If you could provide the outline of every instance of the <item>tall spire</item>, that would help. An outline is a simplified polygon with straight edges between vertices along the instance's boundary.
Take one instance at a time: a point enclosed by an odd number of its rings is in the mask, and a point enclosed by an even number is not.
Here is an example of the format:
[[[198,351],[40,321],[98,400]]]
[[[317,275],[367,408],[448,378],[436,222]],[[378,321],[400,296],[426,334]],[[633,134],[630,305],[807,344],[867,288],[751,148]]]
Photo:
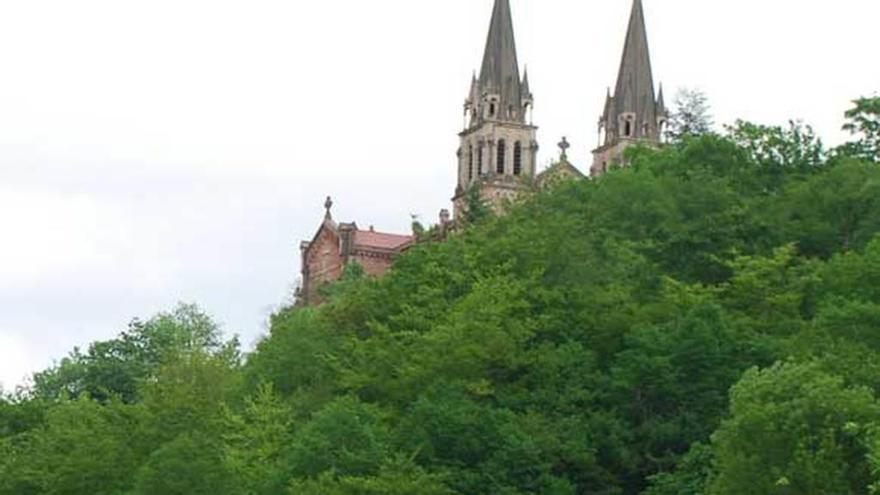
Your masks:
[[[656,119],[655,110],[655,92],[649,50],[642,0],[634,0],[614,96],[617,114],[628,113],[635,113],[642,120],[652,122]]]
[[[506,84],[519,82],[519,71],[511,12],[509,0],[496,0],[494,7],[480,74],[480,80],[484,87],[490,87],[499,88]]]
[[[495,0],[492,16],[480,73],[479,80],[481,93],[497,96],[499,113],[495,116],[512,120],[522,120],[522,114],[521,109],[523,100],[522,85],[518,63],[510,4],[508,0]]]
[[[641,0],[633,0],[632,8],[621,61],[613,96],[609,92],[600,122],[600,145],[594,152],[593,175],[603,173],[611,163],[623,161],[623,149],[634,141],[640,141],[659,145],[663,126],[667,117],[661,89],[658,99],[655,92],[643,5]],[[601,140],[602,130],[605,135],[603,144]]]

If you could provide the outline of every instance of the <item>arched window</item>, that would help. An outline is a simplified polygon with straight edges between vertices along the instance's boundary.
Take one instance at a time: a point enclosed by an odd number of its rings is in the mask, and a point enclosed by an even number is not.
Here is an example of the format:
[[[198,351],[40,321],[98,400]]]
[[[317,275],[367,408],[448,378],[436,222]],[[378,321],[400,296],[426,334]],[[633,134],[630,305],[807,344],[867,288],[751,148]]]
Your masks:
[[[516,142],[514,146],[514,150],[513,163],[514,169],[513,174],[519,176],[522,172],[522,146],[520,142]]]
[[[497,150],[497,163],[496,172],[499,174],[504,174],[505,170],[505,166],[506,144],[503,139],[498,141]]]
[[[478,146],[478,168],[477,173],[481,175],[483,174],[483,162],[484,150],[482,144],[481,144],[479,145]]]
[[[469,145],[468,156],[468,179],[469,181],[473,180],[474,176],[474,162],[473,145]]]
[[[631,137],[632,135],[632,123],[630,119],[626,119],[624,125],[624,137]]]
[[[494,117],[495,116],[496,108],[496,104],[493,102],[491,102],[489,108],[489,115],[490,117]]]

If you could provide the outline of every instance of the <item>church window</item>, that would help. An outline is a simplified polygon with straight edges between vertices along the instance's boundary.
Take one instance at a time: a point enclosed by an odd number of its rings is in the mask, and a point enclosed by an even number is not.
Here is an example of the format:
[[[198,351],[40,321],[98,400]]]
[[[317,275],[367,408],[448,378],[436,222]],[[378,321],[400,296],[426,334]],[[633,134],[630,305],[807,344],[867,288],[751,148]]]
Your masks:
[[[482,145],[478,145],[478,173],[481,174],[483,173],[483,164],[484,150]]]
[[[513,167],[514,165],[514,175],[521,175],[522,171],[522,146],[520,142],[516,142],[514,146]]]
[[[496,110],[496,106],[494,102],[490,103],[489,112],[489,116],[494,118]]]
[[[473,145],[470,144],[468,154],[468,179],[469,181],[473,180],[474,176],[474,162],[473,149]]]
[[[632,133],[632,122],[628,119],[626,119],[624,125],[624,137],[631,137]]]
[[[497,163],[496,172],[499,174],[504,174],[505,170],[505,164],[506,144],[503,139],[498,141],[497,150]]]

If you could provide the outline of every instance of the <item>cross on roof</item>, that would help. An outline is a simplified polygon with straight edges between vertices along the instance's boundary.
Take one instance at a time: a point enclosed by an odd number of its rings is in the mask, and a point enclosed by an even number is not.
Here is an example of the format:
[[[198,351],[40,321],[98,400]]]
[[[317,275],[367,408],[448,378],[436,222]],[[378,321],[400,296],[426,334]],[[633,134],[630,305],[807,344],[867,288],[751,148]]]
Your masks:
[[[561,151],[561,158],[566,160],[567,156],[567,151],[571,146],[566,137],[564,135],[561,142],[557,144]]]
[[[331,211],[330,211],[333,205],[332,197],[328,196],[325,201],[324,205],[326,212],[326,218],[331,218]]]

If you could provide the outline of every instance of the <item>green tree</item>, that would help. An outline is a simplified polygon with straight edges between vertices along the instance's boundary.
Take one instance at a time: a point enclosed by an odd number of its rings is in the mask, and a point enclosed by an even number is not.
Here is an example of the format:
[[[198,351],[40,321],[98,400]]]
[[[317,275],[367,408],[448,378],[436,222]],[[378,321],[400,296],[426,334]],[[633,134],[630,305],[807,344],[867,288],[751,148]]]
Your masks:
[[[223,495],[235,493],[232,489],[234,482],[222,459],[221,448],[216,439],[188,433],[184,433],[152,453],[147,461],[140,469],[135,478],[133,495]]]
[[[456,493],[444,485],[441,476],[429,474],[405,458],[395,457],[382,466],[376,475],[367,477],[347,476],[338,477],[329,472],[322,475],[315,479],[298,479],[293,481],[290,491],[290,495],[409,495],[413,494],[428,495],[452,495]]]
[[[645,495],[702,495],[706,493],[706,484],[713,472],[712,467],[713,460],[711,447],[696,442],[681,460],[674,471],[661,473],[650,478],[651,486],[645,491]]]
[[[143,457],[142,443],[137,433],[143,421],[144,410],[114,402],[102,405],[86,397],[64,402],[48,410],[44,425],[21,436],[0,443],[0,450],[5,451],[0,466],[0,493],[5,495],[34,493],[57,495],[117,495],[126,491],[130,486],[133,474]]]
[[[848,122],[844,125],[843,129],[861,138],[856,141],[848,143],[839,148],[838,152],[844,155],[851,156],[875,162],[880,162],[880,97],[875,96],[857,99],[853,102],[855,106],[846,112]]]
[[[466,191],[466,205],[464,213],[465,223],[472,224],[479,223],[492,216],[492,212],[490,207],[485,201],[482,196],[482,189],[479,184],[475,184]]]
[[[183,434],[196,434],[218,438],[223,429],[223,422],[226,404],[232,400],[239,391],[239,377],[237,373],[237,362],[231,362],[224,356],[213,356],[196,353],[164,366],[157,374],[156,379],[143,387],[143,405],[150,413],[145,428],[149,437],[159,444],[172,440]]]
[[[698,89],[680,88],[676,95],[674,104],[675,108],[670,116],[667,134],[672,141],[681,141],[688,137],[699,136],[711,132],[713,124],[707,95]]]
[[[171,312],[159,314],[145,322],[134,320],[126,331],[122,333],[115,339],[93,343],[85,353],[76,350],[54,367],[35,375],[33,392],[36,396],[47,399],[75,397],[85,394],[98,400],[105,400],[117,396],[127,402],[134,402],[139,398],[138,389],[142,383],[152,378],[162,366],[183,356],[197,352],[213,354],[225,354],[233,358],[237,353],[237,341],[223,342],[219,327],[196,306],[181,304]]]
[[[716,305],[704,303],[686,311],[683,317],[673,324],[635,329],[628,337],[627,349],[616,356],[612,379],[618,396],[614,403],[622,406],[632,437],[633,448],[637,455],[633,461],[637,478],[642,481],[654,473],[672,470],[679,458],[691,449],[691,444],[707,439],[717,426],[727,409],[727,391],[755,359],[749,352],[750,343],[747,336],[734,331],[724,312]]]
[[[245,399],[244,406],[240,412],[227,411],[224,433],[224,460],[241,493],[245,495],[274,495],[282,492],[287,483],[282,455],[292,439],[291,426],[291,411],[287,406],[268,384],[260,384],[253,396]]]
[[[752,174],[755,179],[754,186],[768,193],[775,192],[788,180],[800,174],[808,174],[826,165],[826,154],[822,141],[816,135],[812,127],[799,122],[790,121],[787,127],[761,125],[738,120],[735,125],[728,127],[728,133],[731,139],[747,152],[754,165]]]
[[[839,251],[846,251],[863,247],[880,231],[880,170],[873,164],[848,160],[820,173],[815,174],[805,181],[792,183],[784,198],[776,208],[779,213],[777,220],[779,229],[788,239],[797,242],[799,249],[806,255],[829,257]]]
[[[341,397],[317,412],[312,419],[299,430],[289,449],[287,456],[287,463],[293,477],[314,477],[326,472],[333,472],[342,475],[358,476],[375,474],[390,451],[390,435],[382,411],[377,407],[364,403],[353,397]]]
[[[713,436],[716,472],[710,484],[709,493],[717,495],[835,493],[866,493],[872,479],[864,440],[880,416],[880,406],[869,389],[846,386],[841,378],[826,373],[814,364],[785,363],[762,371],[755,369],[749,371],[731,392],[731,415]]]

